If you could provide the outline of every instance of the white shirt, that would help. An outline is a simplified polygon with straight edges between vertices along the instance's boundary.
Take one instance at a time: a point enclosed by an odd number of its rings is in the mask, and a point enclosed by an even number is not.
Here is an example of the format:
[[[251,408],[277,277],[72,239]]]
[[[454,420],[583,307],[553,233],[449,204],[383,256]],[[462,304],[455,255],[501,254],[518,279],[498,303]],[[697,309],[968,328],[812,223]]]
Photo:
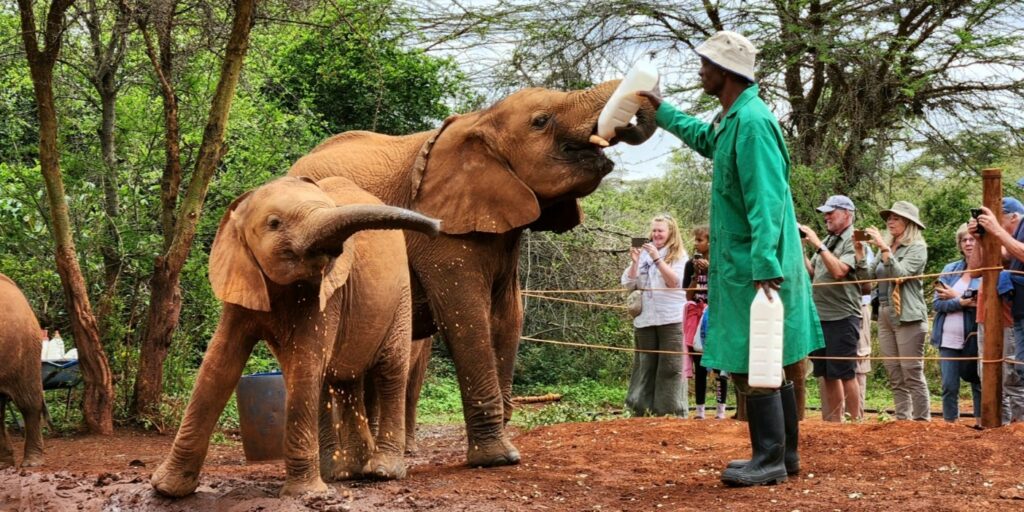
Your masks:
[[[947,313],[943,325],[940,347],[961,350],[965,347],[964,314],[962,310],[955,311]],[[959,279],[953,284],[952,288],[959,296],[968,289],[971,279]]]
[[[641,250],[638,262],[637,279],[629,279],[629,273],[632,263],[624,270],[621,279],[621,284],[628,287],[632,286],[643,289],[643,305],[641,314],[633,319],[634,327],[638,328],[682,322],[683,307],[686,301],[686,294],[682,290],[682,278],[685,266],[688,260],[688,256],[685,250],[681,251],[680,258],[669,265],[677,276],[677,286],[681,291],[657,290],[668,288],[660,271],[646,250]],[[663,258],[667,253],[667,248],[661,248],[658,254]]]

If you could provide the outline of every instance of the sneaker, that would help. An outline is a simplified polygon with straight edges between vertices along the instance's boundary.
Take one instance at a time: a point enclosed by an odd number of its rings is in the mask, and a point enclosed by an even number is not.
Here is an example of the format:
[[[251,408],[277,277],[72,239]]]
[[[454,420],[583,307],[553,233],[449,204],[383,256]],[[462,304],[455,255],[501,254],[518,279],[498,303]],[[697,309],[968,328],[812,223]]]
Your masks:
[[[725,419],[726,415],[726,408],[725,404],[718,404],[716,414],[716,419],[720,420]]]
[[[705,406],[703,405],[697,405],[696,407],[696,411],[694,417],[694,419],[705,419]]]

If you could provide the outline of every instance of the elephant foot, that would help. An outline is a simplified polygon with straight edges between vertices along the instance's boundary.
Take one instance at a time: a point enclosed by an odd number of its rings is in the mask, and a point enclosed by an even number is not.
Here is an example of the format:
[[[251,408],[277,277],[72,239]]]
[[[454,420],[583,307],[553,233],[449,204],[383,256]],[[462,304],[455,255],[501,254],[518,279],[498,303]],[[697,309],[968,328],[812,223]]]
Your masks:
[[[366,459],[350,456],[340,455],[335,458],[332,457],[332,468],[330,473],[326,473],[331,481],[341,481],[357,479],[362,477],[363,470],[367,465]]]
[[[307,480],[287,480],[279,493],[281,497],[290,496],[298,496],[309,493],[327,493],[330,488],[318,477]]]
[[[406,436],[405,448],[404,453],[408,455],[415,454],[418,450],[418,446],[416,441],[415,436]]]
[[[21,467],[25,468],[28,467],[37,467],[42,465],[44,461],[44,458],[42,454],[29,454],[31,455],[26,455],[21,464]]]
[[[6,469],[15,466],[16,462],[13,457],[8,458],[4,457],[0,459],[0,470]]]
[[[406,477],[406,469],[404,459],[401,455],[386,453],[377,453],[372,457],[362,469],[363,475],[369,478],[388,480],[396,480]]]
[[[467,452],[467,464],[472,467],[492,467],[518,464],[520,461],[520,454],[514,445],[503,436],[485,440],[470,440]]]
[[[160,494],[169,497],[183,497],[194,492],[198,485],[199,475],[198,471],[190,471],[174,468],[168,462],[164,462],[154,472],[151,478],[151,484],[156,491]]]

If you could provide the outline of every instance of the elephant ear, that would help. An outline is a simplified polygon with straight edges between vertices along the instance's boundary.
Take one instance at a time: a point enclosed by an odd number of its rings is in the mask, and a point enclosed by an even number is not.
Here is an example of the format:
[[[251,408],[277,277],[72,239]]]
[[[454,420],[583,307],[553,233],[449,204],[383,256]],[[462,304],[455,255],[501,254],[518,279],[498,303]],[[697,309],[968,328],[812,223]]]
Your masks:
[[[251,193],[251,191],[242,195],[231,203],[221,220],[210,254],[209,265],[209,279],[215,295],[221,301],[241,306],[251,310],[262,311],[270,311],[270,303],[264,275],[246,241],[235,211]]]
[[[529,226],[532,231],[552,231],[558,233],[562,233],[568,231],[582,223],[584,215],[577,199],[572,199],[553,204],[542,209],[540,217]]]
[[[424,144],[412,171],[412,208],[420,213],[442,219],[442,232],[449,234],[462,234],[470,232],[503,233],[529,224],[540,216],[540,208],[534,193],[513,171],[506,160],[495,150],[493,129],[478,121],[479,113],[447,118],[439,132]]]
[[[354,240],[351,238],[344,242],[342,254],[333,259],[324,269],[320,286],[319,301],[320,312],[324,310],[329,300],[337,290],[341,288],[347,281],[354,263],[356,250]]]

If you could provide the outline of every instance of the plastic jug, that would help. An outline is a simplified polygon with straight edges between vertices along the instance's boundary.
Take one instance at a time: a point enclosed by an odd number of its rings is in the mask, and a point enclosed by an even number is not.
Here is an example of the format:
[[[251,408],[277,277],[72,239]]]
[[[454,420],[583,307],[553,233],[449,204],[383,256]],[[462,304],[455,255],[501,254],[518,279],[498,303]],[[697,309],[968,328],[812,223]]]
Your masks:
[[[49,341],[47,349],[47,355],[46,359],[51,360],[58,360],[63,358],[65,352],[64,347],[64,342],[60,336],[59,331],[55,331],[53,338]]]
[[[777,291],[773,291],[773,301],[769,301],[763,289],[759,288],[751,304],[750,311],[749,358],[749,386],[761,388],[779,388],[783,381],[783,365],[784,305]]]
[[[608,141],[615,136],[615,128],[627,125],[639,109],[642,99],[635,94],[640,91],[648,91],[654,89],[658,82],[658,70],[650,61],[643,60],[636,62],[612,94],[599,116],[597,127],[597,135]]]
[[[70,360],[77,360],[78,358],[78,353],[77,348],[73,348],[64,354],[63,359]]]

